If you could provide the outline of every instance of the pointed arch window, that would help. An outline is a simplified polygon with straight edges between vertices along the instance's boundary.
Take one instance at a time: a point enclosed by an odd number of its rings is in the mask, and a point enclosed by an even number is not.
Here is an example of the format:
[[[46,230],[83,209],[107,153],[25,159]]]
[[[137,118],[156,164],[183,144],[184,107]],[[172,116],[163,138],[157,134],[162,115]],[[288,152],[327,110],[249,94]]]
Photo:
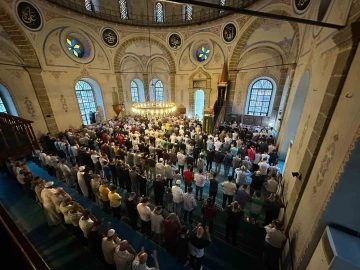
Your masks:
[[[91,0],[85,0],[84,3],[85,1],[85,6],[86,10],[91,11],[92,11],[92,9]]]
[[[186,21],[190,21],[192,20],[193,10],[193,6],[189,4],[185,4],[184,7],[184,20]]]
[[[134,103],[138,103],[139,101],[139,87],[137,83],[133,80],[132,82],[131,80],[131,101]]]
[[[158,80],[157,82],[156,80],[155,87],[155,100],[161,102],[165,101],[164,100],[164,89],[162,81]]]
[[[121,19],[125,20],[129,18],[128,14],[128,10],[127,1],[125,0],[119,0],[120,11],[120,15]]]
[[[93,88],[92,88],[90,84],[84,81],[81,80],[76,83],[75,88],[76,95],[79,107],[82,120],[83,124],[87,125],[91,124],[91,121],[92,113],[96,112],[96,106]]]
[[[254,81],[254,82],[250,84],[247,102],[246,107],[246,114],[250,115],[261,116],[266,116],[270,115],[272,109],[272,105],[275,91],[275,83],[271,78],[264,77]]]
[[[160,2],[156,2],[155,7],[155,21],[158,22],[164,22],[164,7],[163,3]]]

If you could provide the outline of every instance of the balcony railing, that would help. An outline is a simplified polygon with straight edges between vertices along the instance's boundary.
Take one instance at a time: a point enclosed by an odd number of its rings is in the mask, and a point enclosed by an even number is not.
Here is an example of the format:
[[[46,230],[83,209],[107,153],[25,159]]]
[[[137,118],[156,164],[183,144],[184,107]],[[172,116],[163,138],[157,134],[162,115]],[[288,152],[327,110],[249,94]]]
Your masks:
[[[24,155],[33,150],[39,148],[38,142],[32,127],[32,121],[31,121],[14,116],[4,113],[0,113],[0,160],[3,160],[9,157],[12,157],[20,155]]]
[[[221,18],[233,14],[228,11],[222,11],[208,8],[204,8],[198,11],[192,13],[192,20],[185,20],[183,15],[177,14],[166,14],[164,22],[156,22],[154,15],[140,14],[129,13],[128,19],[122,19],[120,16],[120,9],[116,10],[101,6],[92,6],[92,11],[87,10],[83,0],[47,0],[52,3],[73,11],[79,13],[92,17],[103,20],[118,23],[129,25],[140,26],[164,27],[199,24]],[[230,0],[226,2],[226,6],[241,8],[247,8],[259,0]]]

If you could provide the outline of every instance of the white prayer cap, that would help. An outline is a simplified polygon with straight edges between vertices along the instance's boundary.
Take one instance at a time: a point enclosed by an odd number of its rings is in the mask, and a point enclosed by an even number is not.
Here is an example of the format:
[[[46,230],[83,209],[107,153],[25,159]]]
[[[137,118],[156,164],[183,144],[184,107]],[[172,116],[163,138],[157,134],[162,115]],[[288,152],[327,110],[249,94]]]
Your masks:
[[[54,182],[52,181],[48,181],[50,182],[46,182],[45,187],[46,188],[50,187],[54,185]]]
[[[108,237],[112,237],[115,233],[115,230],[114,229],[110,229],[107,234]]]

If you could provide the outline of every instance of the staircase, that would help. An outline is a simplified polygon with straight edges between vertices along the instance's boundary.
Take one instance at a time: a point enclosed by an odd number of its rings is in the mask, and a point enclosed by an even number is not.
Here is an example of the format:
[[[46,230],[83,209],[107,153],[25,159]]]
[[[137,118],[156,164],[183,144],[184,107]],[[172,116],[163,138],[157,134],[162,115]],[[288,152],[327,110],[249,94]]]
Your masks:
[[[224,121],[224,119],[226,111],[226,105],[227,107],[226,100],[225,102],[221,108],[218,113],[215,114],[214,119],[215,123],[214,127],[216,130],[220,124],[220,123]]]
[[[10,157],[17,157],[26,155],[35,149],[39,149],[38,143],[32,127],[33,122],[25,119],[14,116],[4,113],[0,113],[0,162],[4,161]]]

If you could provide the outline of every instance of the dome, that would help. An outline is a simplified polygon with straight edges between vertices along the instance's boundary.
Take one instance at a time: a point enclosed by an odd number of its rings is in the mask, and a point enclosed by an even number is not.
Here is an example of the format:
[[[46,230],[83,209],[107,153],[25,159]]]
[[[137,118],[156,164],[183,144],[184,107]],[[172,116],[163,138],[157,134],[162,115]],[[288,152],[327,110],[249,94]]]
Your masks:
[[[48,0],[50,2],[82,14],[104,20],[123,24],[140,26],[165,27],[199,24],[222,18],[231,14],[232,12],[188,4],[183,4],[165,1],[145,0],[83,0],[62,1],[56,0]],[[241,1],[219,0],[202,0],[202,2],[225,6],[231,6],[241,8],[247,8],[259,0]]]

